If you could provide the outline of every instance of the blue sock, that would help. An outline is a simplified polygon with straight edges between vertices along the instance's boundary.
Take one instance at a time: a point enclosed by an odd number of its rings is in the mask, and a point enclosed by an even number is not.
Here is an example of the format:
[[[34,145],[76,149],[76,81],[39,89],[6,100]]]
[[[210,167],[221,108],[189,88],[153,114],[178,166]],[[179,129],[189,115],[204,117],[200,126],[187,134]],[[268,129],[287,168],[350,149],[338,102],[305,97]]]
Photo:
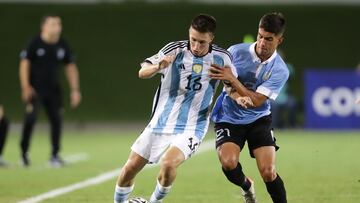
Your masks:
[[[129,202],[127,201],[131,192],[133,191],[134,187],[134,185],[133,185],[129,187],[121,187],[117,185],[116,185],[115,189],[114,198],[114,203],[125,203]]]

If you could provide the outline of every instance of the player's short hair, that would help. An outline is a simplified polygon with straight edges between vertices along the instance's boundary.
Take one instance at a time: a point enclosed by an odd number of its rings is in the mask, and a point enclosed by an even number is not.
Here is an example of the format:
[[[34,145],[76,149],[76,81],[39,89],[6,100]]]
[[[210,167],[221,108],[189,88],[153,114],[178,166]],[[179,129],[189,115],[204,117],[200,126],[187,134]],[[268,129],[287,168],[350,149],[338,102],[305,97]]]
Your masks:
[[[205,33],[209,32],[214,34],[216,29],[216,19],[212,16],[205,14],[199,14],[192,20],[191,25],[192,28],[201,33]]]
[[[48,18],[58,18],[56,17],[60,18],[60,16],[55,14],[48,14],[44,15],[41,19],[40,23],[40,27],[42,27],[44,25]]]
[[[259,24],[259,28],[263,28],[266,32],[270,32],[275,34],[276,35],[283,34],[285,31],[285,19],[283,14],[279,12],[271,12],[273,13],[268,13],[261,17]]]

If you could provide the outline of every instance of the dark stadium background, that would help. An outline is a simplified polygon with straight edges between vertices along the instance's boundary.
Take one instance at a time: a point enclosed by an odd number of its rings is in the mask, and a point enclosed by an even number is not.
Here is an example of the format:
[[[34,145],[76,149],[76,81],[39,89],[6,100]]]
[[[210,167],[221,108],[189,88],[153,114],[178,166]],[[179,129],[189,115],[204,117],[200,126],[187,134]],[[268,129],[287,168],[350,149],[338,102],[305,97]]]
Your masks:
[[[82,4],[61,5],[51,4],[0,4],[0,57],[0,96],[9,118],[13,121],[21,121],[23,114],[23,106],[21,102],[18,74],[19,53],[31,36],[38,33],[40,19],[44,14],[53,13],[62,16],[64,28],[64,35],[70,43],[77,56],[77,60],[81,75],[81,87],[83,95],[83,104],[75,111],[68,111],[68,87],[63,76],[66,113],[65,118],[69,121],[83,122],[92,121],[144,121],[150,116],[152,98],[160,79],[142,80],[138,79],[137,75],[139,64],[144,58],[156,52],[165,44],[174,40],[187,39],[187,29],[190,19],[198,13],[208,13],[214,15],[218,21],[218,27],[216,37],[216,44],[225,47],[242,41],[243,35],[248,34],[256,35],[258,20],[262,14],[272,11],[282,11],[286,17],[288,22],[285,41],[281,48],[286,54],[286,60],[294,65],[296,70],[295,80],[291,85],[299,101],[303,101],[303,71],[308,68],[354,69],[360,60],[359,41],[360,31],[359,20],[360,6],[298,6],[294,5],[282,6],[205,5],[185,3],[164,3],[150,4],[137,2],[133,3],[86,5]],[[301,121],[303,113],[299,113],[297,118]]]

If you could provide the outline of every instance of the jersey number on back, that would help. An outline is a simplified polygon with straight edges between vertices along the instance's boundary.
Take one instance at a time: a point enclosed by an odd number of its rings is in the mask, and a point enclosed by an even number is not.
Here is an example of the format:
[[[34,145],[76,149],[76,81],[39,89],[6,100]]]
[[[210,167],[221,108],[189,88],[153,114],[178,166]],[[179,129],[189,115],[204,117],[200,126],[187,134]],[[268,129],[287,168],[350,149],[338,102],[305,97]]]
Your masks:
[[[201,89],[202,88],[202,84],[200,83],[201,77],[202,76],[198,76],[192,77],[194,76],[190,75],[186,78],[188,79],[187,87],[186,85],[185,89],[197,91]]]

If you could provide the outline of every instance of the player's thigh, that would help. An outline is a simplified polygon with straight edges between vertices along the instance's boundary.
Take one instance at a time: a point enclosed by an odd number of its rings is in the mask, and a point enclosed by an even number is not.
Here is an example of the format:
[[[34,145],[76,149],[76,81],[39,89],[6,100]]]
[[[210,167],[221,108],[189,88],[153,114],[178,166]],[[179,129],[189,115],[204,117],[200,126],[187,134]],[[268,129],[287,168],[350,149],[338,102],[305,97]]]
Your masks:
[[[269,168],[273,168],[275,167],[275,163],[276,155],[275,148],[272,146],[262,146],[264,147],[260,147],[253,150],[253,153],[255,157],[258,167],[261,171],[261,169]]]
[[[171,147],[175,147],[179,149],[182,153],[185,161],[186,160],[189,159],[198,149],[200,145],[202,140],[201,140],[195,135],[191,133],[184,133],[182,134],[176,134],[174,139],[172,140]],[[205,136],[200,136],[203,137]]]
[[[143,132],[137,139],[133,144],[131,148],[132,150],[133,151],[145,159],[146,159],[151,163],[157,163],[160,159],[161,157],[169,146],[172,140],[173,139],[174,139],[173,135],[169,134],[159,134],[153,133],[150,131],[143,131]]]
[[[148,160],[144,158],[135,152],[133,151],[131,151],[128,159],[125,165],[125,167],[129,167],[127,168],[132,172],[136,173],[140,171],[148,162]]]
[[[162,157],[161,160],[161,166],[167,168],[176,168],[182,163],[185,161],[185,156],[183,151],[176,146],[170,146],[166,151]]]
[[[247,131],[247,138],[249,150],[251,157],[255,158],[253,151],[258,148],[268,146],[272,146],[276,151],[279,147],[276,144],[276,139],[275,139],[271,125],[272,120],[271,115],[269,115],[263,117],[248,125],[247,126],[248,130]]]

